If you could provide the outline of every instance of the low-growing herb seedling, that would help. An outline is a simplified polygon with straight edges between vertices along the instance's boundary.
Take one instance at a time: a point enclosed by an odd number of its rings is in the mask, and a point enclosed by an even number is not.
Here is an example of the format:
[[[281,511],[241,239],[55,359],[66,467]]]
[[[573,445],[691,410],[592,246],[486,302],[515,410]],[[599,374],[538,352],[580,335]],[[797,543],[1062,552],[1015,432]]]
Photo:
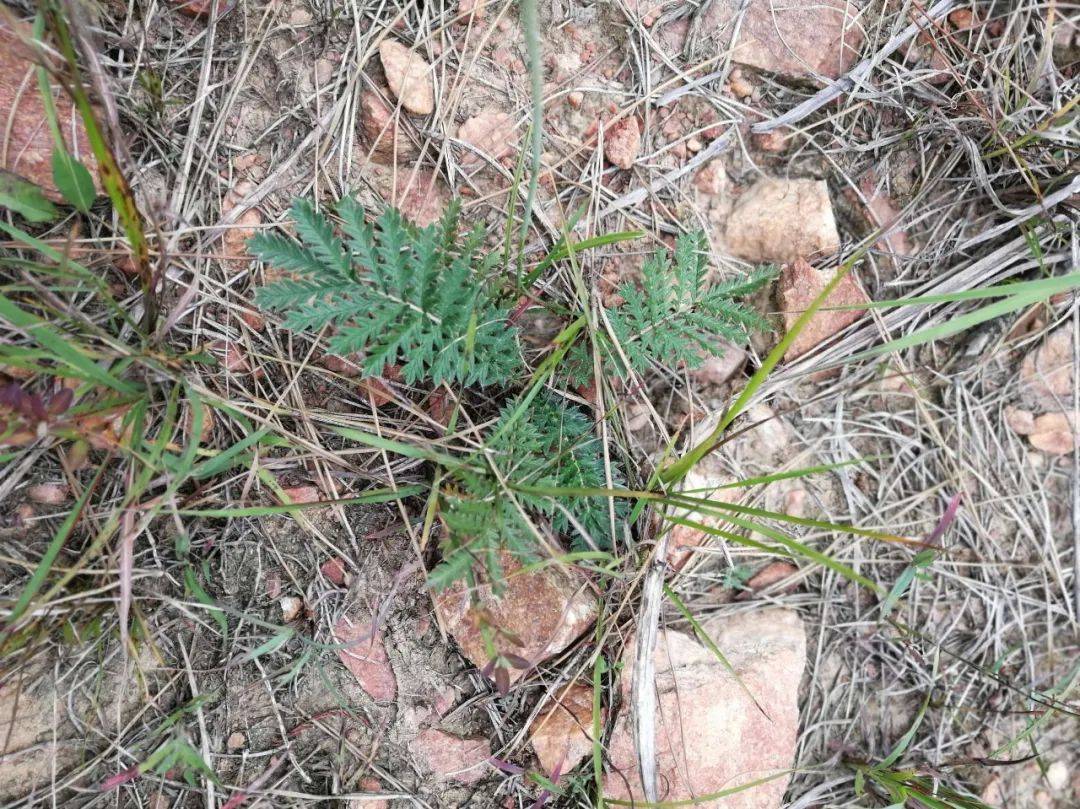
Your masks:
[[[250,241],[250,249],[261,259],[293,275],[259,289],[258,304],[285,313],[284,325],[290,329],[315,331],[334,326],[328,345],[335,354],[364,353],[364,370],[376,376],[387,365],[400,363],[403,377],[410,385],[422,380],[487,385],[508,383],[522,366],[516,329],[508,324],[509,307],[499,301],[490,281],[498,254],[478,256],[484,233],[478,229],[459,235],[459,204],[452,203],[440,222],[421,229],[409,223],[394,208],[387,208],[374,226],[366,223],[361,205],[346,197],[337,206],[345,238],[337,236],[329,218],[304,200],[297,200],[291,209],[302,244],[276,234],[259,234]]]
[[[431,573],[432,586],[444,586],[468,574],[474,561],[479,559],[495,582],[502,576],[497,552],[506,549],[522,560],[537,559],[536,535],[527,517],[534,514],[548,518],[554,532],[570,536],[573,550],[609,549],[613,542],[611,520],[606,498],[551,495],[545,490],[593,490],[606,487],[602,450],[591,421],[583,412],[548,395],[537,396],[521,418],[509,425],[516,408],[514,403],[505,407],[493,428],[483,457],[488,467],[480,473],[464,466],[455,474],[456,483],[444,498],[443,513],[449,532],[442,545],[443,563]],[[625,519],[625,502],[615,505],[615,520]],[[622,485],[621,476],[615,473],[614,486]]]
[[[387,365],[400,364],[405,381],[513,388],[524,368],[516,330],[495,269],[502,263],[499,251],[482,254],[483,231],[459,232],[459,204],[452,204],[440,222],[419,229],[390,207],[371,225],[359,204],[347,197],[335,206],[342,236],[329,217],[304,200],[295,201],[292,210],[299,242],[278,234],[259,234],[249,242],[253,254],[287,275],[258,291],[259,304],[283,313],[286,328],[314,332],[329,329],[328,348],[338,355],[360,354],[366,372],[379,375]],[[536,394],[534,379],[532,392],[504,407],[479,452],[447,469],[438,500],[446,530],[441,544],[442,562],[431,572],[430,583],[438,589],[470,575],[478,563],[497,584],[501,578],[500,552],[509,552],[525,562],[538,560],[547,530],[568,540],[575,552],[608,550],[627,515],[624,500],[615,504],[605,493],[624,484],[616,463],[606,463],[591,417],[549,393]],[[673,259],[663,250],[646,261],[642,288],[627,284],[620,291],[626,304],[606,314],[615,338],[599,337],[605,362],[619,376],[645,371],[655,364],[681,362],[694,368],[705,351],[715,351],[718,337],[742,343],[751,330],[769,328],[766,320],[737,298],[761,288],[774,274],[768,267],[738,279],[709,284],[704,234],[680,236]],[[572,378],[588,379],[592,365],[588,347],[579,340],[562,360]]]
[[[646,260],[642,268],[641,288],[628,281],[619,286],[618,295],[625,301],[621,306],[605,312],[613,335],[597,330],[601,355],[610,370],[625,378],[631,369],[642,374],[655,365],[683,363],[691,369],[700,366],[706,356],[717,351],[719,339],[724,339],[736,344],[744,344],[752,331],[767,331],[771,326],[764,317],[739,299],[758,290],[775,277],[775,269],[768,265],[747,274],[711,284],[708,280],[708,253],[704,232],[698,231],[677,237],[673,258],[662,248]],[[578,343],[567,360],[567,367],[576,382],[586,382],[591,376],[592,363],[586,345]]]

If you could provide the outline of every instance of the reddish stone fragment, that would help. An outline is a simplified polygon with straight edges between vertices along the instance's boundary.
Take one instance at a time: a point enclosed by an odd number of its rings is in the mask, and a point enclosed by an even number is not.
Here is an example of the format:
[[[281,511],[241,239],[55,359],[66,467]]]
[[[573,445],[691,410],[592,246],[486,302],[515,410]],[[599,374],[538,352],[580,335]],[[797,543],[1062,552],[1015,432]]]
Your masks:
[[[640,150],[641,140],[640,126],[637,118],[631,115],[620,120],[606,128],[604,134],[604,155],[610,163],[621,169],[630,169],[634,164]]]
[[[453,635],[464,655],[481,668],[490,662],[482,631],[485,621],[499,636],[495,646],[500,654],[511,654],[534,665],[561,651],[584,632],[595,620],[596,604],[584,575],[575,568],[547,567],[527,573],[521,573],[522,564],[504,552],[500,557],[505,574],[502,593],[495,595],[490,585],[481,585],[470,594],[460,582],[435,596],[435,605],[448,632]],[[512,683],[527,673],[519,668],[509,668],[509,678]]]
[[[492,754],[487,739],[462,738],[436,729],[428,729],[421,732],[414,741],[410,748],[438,778],[471,784],[481,780],[490,769],[486,763]]]
[[[4,130],[0,138],[0,169],[19,175],[40,187],[45,195],[57,203],[63,199],[53,180],[52,159],[55,143],[48,124],[44,105],[36,78],[34,55],[16,35],[6,20],[0,20],[0,126]],[[61,131],[67,149],[87,166],[99,192],[98,165],[89,144],[89,138],[81,116],[69,96],[55,83],[53,95]],[[23,30],[29,35],[29,26]]]
[[[806,353],[853,323],[865,314],[865,309],[830,310],[829,307],[864,304],[868,299],[850,271],[839,283],[789,347],[785,354],[785,359],[792,360]],[[799,257],[794,263],[784,266],[780,277],[777,294],[787,330],[791,329],[802,314],[813,302],[831,280],[833,273],[819,271]]]
[[[393,701],[396,696],[397,681],[388,659],[382,632],[374,627],[370,620],[343,616],[334,627],[333,634],[336,642],[343,645],[338,651],[339,658],[355,677],[365,692],[378,701]]]
[[[552,703],[535,719],[530,728],[530,741],[540,762],[543,773],[550,777],[557,771],[562,774],[571,770],[592,751],[593,743],[592,731],[593,723],[593,688],[578,684],[573,684],[557,691],[552,698]]]

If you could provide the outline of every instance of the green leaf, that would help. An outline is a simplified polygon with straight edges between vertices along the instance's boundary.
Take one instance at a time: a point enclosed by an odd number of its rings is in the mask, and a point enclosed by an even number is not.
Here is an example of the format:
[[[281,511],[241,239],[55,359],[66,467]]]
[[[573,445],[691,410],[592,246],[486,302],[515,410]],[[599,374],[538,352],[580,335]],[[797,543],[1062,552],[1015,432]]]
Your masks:
[[[432,573],[442,586],[469,573],[474,559],[483,562],[491,579],[498,581],[497,551],[507,550],[526,564],[538,558],[538,531],[531,519],[542,518],[578,552],[603,551],[613,547],[612,516],[617,527],[624,522],[627,506],[619,488],[606,488],[608,470],[593,421],[585,413],[540,389],[507,404],[488,434],[484,449],[472,459],[447,465],[456,483],[444,492],[442,514],[448,530],[442,545],[444,563]],[[613,465],[610,470],[613,486],[621,486],[622,474]]]
[[[8,208],[30,223],[42,223],[52,221],[59,217],[60,211],[45,197],[40,188],[32,183],[4,170],[0,170],[0,208]]]
[[[609,234],[603,234],[585,239],[578,242],[569,242],[565,235],[550,251],[525,277],[522,282],[522,286],[527,289],[548,269],[554,264],[567,258],[573,254],[593,248],[637,239],[644,235],[644,231],[623,231]]]
[[[121,379],[97,363],[97,358],[92,358],[86,350],[53,324],[26,311],[0,293],[0,319],[23,331],[37,343],[54,354],[56,361],[69,366],[80,377],[108,387],[122,394],[141,393],[141,387]]]
[[[679,236],[672,258],[665,249],[657,251],[643,264],[641,288],[629,282],[618,288],[623,305],[606,313],[611,332],[597,334],[594,338],[606,362],[615,372],[624,377],[632,370],[642,374],[655,365],[683,364],[690,369],[700,366],[706,354],[715,352],[719,337],[737,344],[745,343],[751,331],[763,331],[770,328],[768,321],[739,299],[763,287],[776,273],[773,267],[762,267],[750,273],[711,284],[707,282],[708,270],[707,244],[703,231]],[[589,346],[583,343],[575,346],[567,360],[567,368],[573,381],[584,382],[592,377],[592,354]]]
[[[286,328],[314,332],[333,326],[328,348],[336,355],[364,354],[364,370],[373,375],[381,374],[386,365],[400,364],[403,378],[410,385],[423,380],[487,386],[509,382],[523,365],[515,327],[508,322],[510,312],[491,282],[492,260],[480,255],[484,234],[478,228],[462,235],[458,226],[458,204],[451,204],[440,222],[418,229],[393,208],[386,209],[373,226],[366,222],[362,208],[348,197],[337,206],[345,239],[339,238],[327,216],[302,199],[293,205],[293,214],[302,245],[274,234],[259,234],[248,243],[253,253],[263,260],[294,275],[261,288],[256,297],[259,305],[284,312]]]
[[[882,619],[888,618],[894,608],[918,574],[920,570],[924,569],[932,564],[935,558],[934,551],[926,550],[916,555],[910,564],[903,570],[886,597],[882,602],[880,610]]]
[[[66,201],[81,212],[88,213],[96,197],[96,192],[91,174],[85,165],[65,149],[55,147],[52,156],[52,170],[54,182]]]

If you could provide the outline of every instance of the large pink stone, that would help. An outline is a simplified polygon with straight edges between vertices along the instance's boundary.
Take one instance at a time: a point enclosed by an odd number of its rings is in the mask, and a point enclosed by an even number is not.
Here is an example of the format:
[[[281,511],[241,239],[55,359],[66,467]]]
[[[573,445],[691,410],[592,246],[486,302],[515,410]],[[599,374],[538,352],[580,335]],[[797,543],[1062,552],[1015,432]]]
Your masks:
[[[576,569],[551,566],[525,573],[521,572],[522,565],[507,553],[500,557],[505,573],[502,592],[497,595],[489,584],[481,585],[470,594],[461,583],[435,596],[435,604],[446,629],[455,639],[464,655],[480,668],[489,663],[489,655],[483,634],[483,625],[487,624],[496,638],[495,645],[499,654],[513,654],[535,665],[564,649],[595,621],[596,603],[584,575]],[[526,674],[523,669],[510,668],[509,675],[511,682]]]
[[[593,746],[593,688],[576,683],[558,689],[553,695],[550,704],[539,714],[530,727],[530,740],[545,775],[552,777],[556,770],[564,774],[575,767],[587,756],[591,754]]]
[[[657,693],[656,734],[658,800],[667,802],[703,798],[792,768],[799,718],[797,696],[805,661],[806,642],[802,622],[794,612],[775,608],[708,620],[703,627],[734,668],[732,675],[706,647],[694,638],[674,631],[660,636],[653,657],[656,668],[655,686]],[[645,801],[638,767],[629,707],[633,704],[631,690],[634,661],[634,638],[627,645],[620,685],[624,708],[617,722],[608,748],[611,767],[604,780],[605,796],[611,799]],[[717,800],[709,798],[695,805],[701,809],[776,809],[781,803],[789,778],[785,775]],[[756,698],[761,711],[746,690]]]

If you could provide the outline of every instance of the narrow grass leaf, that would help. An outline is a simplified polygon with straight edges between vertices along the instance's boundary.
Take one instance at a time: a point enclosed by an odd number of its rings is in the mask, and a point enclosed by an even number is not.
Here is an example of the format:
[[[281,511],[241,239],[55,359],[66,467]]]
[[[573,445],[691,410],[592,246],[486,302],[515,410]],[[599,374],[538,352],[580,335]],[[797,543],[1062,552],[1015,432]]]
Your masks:
[[[597,654],[593,667],[592,678],[593,693],[592,706],[592,753],[593,775],[596,788],[597,802],[597,809],[603,809],[605,802],[603,795],[603,779],[602,712],[603,676],[607,670],[607,664],[603,655]]]
[[[71,336],[62,334],[51,324],[22,309],[4,295],[0,294],[0,319],[25,332],[33,339],[53,353],[57,361],[67,365],[79,373],[80,377],[89,381],[93,381],[124,394],[133,394],[139,391],[139,387],[123,380],[96,364],[88,355],[78,348]]]
[[[242,439],[213,457],[194,466],[190,473],[193,479],[202,480],[216,475],[232,467],[238,456],[250,447],[261,442],[263,438],[269,434],[269,429],[263,428],[247,435]]]
[[[924,328],[912,333],[860,352],[833,363],[829,363],[822,367],[831,367],[840,363],[847,364],[856,363],[866,359],[943,339],[1004,315],[1040,302],[1046,298],[1044,291],[1034,291],[1010,296],[999,302],[981,307],[975,311],[951,318],[937,325]]]
[[[331,427],[332,432],[346,438],[371,447],[407,457],[431,461],[442,464],[451,468],[456,468],[461,465],[461,461],[455,457],[429,449],[390,439],[360,430],[342,427]]]
[[[301,510],[361,504],[371,504],[395,501],[420,494],[425,490],[424,486],[417,484],[390,489],[375,489],[355,497],[306,503],[292,503],[288,504],[244,507],[240,506],[211,509],[178,509],[177,514],[184,516],[231,518],[288,514]]]
[[[548,269],[554,264],[567,258],[572,252],[577,253],[585,250],[637,239],[643,236],[645,232],[636,230],[611,233],[587,238],[580,241],[568,243],[565,235],[553,248],[523,279],[522,286],[527,289]]]
[[[189,564],[184,570],[184,579],[187,589],[197,601],[205,606],[217,625],[222,637],[226,638],[228,634],[228,622],[224,612],[218,607],[216,603],[203,587],[193,567]]]

